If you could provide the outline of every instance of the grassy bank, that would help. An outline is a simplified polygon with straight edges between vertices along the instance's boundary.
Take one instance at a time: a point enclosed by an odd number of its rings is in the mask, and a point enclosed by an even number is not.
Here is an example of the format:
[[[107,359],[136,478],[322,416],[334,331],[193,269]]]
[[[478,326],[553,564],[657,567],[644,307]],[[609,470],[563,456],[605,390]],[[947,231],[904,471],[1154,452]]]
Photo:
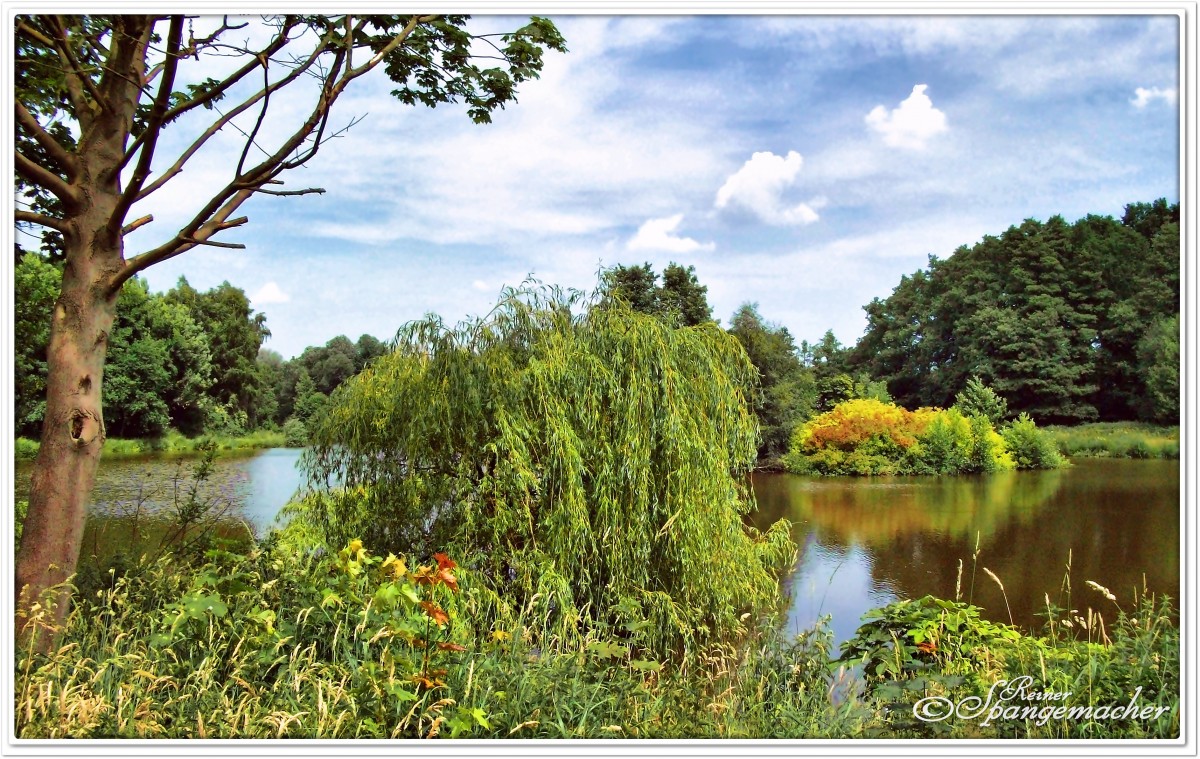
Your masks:
[[[1049,426],[1044,429],[1051,436],[1061,453],[1070,457],[1152,458],[1177,459],[1179,455],[1180,428],[1176,426],[1166,427],[1134,422],[1116,422],[1112,423],[1097,423],[1074,426]]]
[[[1052,623],[1039,637],[981,620],[977,608],[932,598],[894,604],[872,615],[841,662],[823,625],[787,640],[769,618],[747,629],[741,639],[686,657],[646,657],[637,624],[606,631],[580,628],[569,634],[527,608],[508,608],[497,623],[477,624],[495,599],[480,591],[474,574],[439,553],[425,563],[375,555],[355,540],[340,550],[319,550],[296,530],[246,553],[211,549],[202,565],[187,565],[169,557],[134,567],[99,592],[78,600],[57,648],[48,655],[17,651],[15,719],[18,737],[394,738],[401,737],[539,738],[876,738],[919,737],[1142,738],[1178,735],[1179,642],[1168,604],[1153,599],[1077,598],[1075,605],[1106,607],[1104,614],[1047,607]],[[913,718],[912,705],[928,695],[957,700],[986,694],[994,682],[1028,675],[1045,691],[1072,692],[1071,706],[1125,705],[1134,693],[1158,718],[1113,720],[1000,717],[986,726],[971,718],[928,723]],[[845,674],[852,664],[865,674],[865,681]]]
[[[242,436],[206,435],[192,438],[173,432],[159,438],[133,439],[109,438],[105,440],[102,456],[108,457],[137,456],[160,454],[185,456],[201,454],[210,446],[219,452],[226,452],[279,447],[285,447],[285,436],[282,432],[258,431]],[[16,461],[35,459],[39,448],[38,441],[26,438],[17,438],[14,447]]]

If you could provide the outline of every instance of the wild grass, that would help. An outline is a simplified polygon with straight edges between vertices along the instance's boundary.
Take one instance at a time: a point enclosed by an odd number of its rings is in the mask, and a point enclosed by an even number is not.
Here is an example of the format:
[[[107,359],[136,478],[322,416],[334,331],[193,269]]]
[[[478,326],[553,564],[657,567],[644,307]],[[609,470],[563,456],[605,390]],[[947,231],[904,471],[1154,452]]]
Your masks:
[[[443,556],[427,564],[371,554],[356,541],[336,552],[314,546],[303,530],[287,531],[245,554],[213,549],[201,563],[187,564],[169,556],[131,566],[85,597],[78,597],[52,653],[16,652],[16,734],[23,738],[282,738],[852,738],[877,737],[1164,738],[1179,732],[1179,638],[1168,600],[1144,595],[1126,601],[1090,588],[1086,598],[1059,597],[1060,608],[1047,600],[1047,630],[1036,636],[981,619],[976,608],[956,601],[925,600],[886,606],[859,633],[873,638],[871,657],[853,651],[839,661],[824,623],[790,640],[767,618],[741,638],[685,659],[647,657],[630,630],[582,630],[574,636],[551,631],[531,605],[509,611],[502,624],[477,625],[485,599],[474,576]],[[998,719],[984,728],[971,720],[928,724],[912,718],[912,704],[925,695],[982,696],[994,682],[1025,675],[1035,678],[1039,690],[1071,691],[1073,704],[1125,704],[1139,687],[1139,705],[1167,707],[1157,720]],[[51,618],[35,609],[35,627]]]
[[[133,439],[111,438],[105,439],[102,455],[106,457],[132,457],[163,454],[185,456],[200,456],[210,447],[220,452],[232,452],[279,447],[284,447],[286,443],[285,435],[281,432],[269,431],[257,431],[241,436],[207,435],[189,438],[173,430],[159,438]],[[39,441],[26,438],[17,438],[14,448],[16,460],[34,460],[40,447]]]
[[[205,563],[188,569],[167,557],[135,567],[89,597],[78,598],[54,651],[46,655],[20,650],[16,664],[16,726],[20,738],[277,737],[332,738],[461,737],[494,738],[847,737],[856,734],[867,715],[862,704],[831,699],[827,668],[829,633],[813,633],[790,642],[771,632],[745,647],[715,648],[689,665],[642,659],[618,634],[551,638],[520,612],[511,617],[510,629],[474,630],[470,622],[476,599],[468,572],[457,572],[461,593],[417,582],[407,587],[448,614],[444,625],[402,600],[387,612],[397,564],[345,548],[334,557],[307,551],[295,553],[278,542],[244,555],[213,551]],[[405,577],[430,576],[436,568],[419,566]],[[32,624],[44,626],[50,617],[37,611]]]
[[[1088,424],[1068,427],[1052,426],[1045,428],[1063,454],[1070,457],[1152,458],[1175,459],[1179,458],[1179,426],[1166,427],[1134,422],[1113,422]]]
[[[1070,559],[1056,600],[1045,594],[1045,628],[1038,634],[1026,633],[1009,624],[989,622],[970,604],[927,597],[915,601],[903,600],[871,613],[844,649],[842,660],[863,667],[867,696],[885,704],[882,719],[868,727],[868,732],[896,737],[1071,739],[1091,738],[1150,739],[1177,738],[1180,733],[1180,638],[1171,599],[1142,592],[1121,600],[1098,583],[1087,581],[1088,595],[1072,597]],[[938,711],[946,704],[982,704],[986,707],[974,717],[955,715],[943,721],[919,719],[914,704],[923,698],[939,700]],[[997,683],[1018,684],[1007,700],[993,689]],[[1138,707],[1135,716],[1110,717],[1112,708]],[[1004,590],[1000,578],[984,567],[985,573]],[[1043,700],[1038,694],[1064,694],[1057,700]]]

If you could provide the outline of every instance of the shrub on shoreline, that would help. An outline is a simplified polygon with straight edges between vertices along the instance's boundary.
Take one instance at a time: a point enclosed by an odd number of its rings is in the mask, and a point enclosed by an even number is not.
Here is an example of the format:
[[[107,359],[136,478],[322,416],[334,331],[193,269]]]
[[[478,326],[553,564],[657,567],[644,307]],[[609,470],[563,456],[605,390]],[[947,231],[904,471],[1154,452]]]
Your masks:
[[[1063,463],[1048,456],[1014,456],[1007,433],[998,433],[986,417],[979,415],[967,416],[957,409],[922,408],[913,411],[874,399],[854,399],[841,403],[796,429],[784,465],[792,473],[828,475],[943,475],[969,473],[986,473],[1022,468],[1052,468]],[[1022,425],[1013,441],[1024,446],[1035,446],[1045,439],[1038,431]]]

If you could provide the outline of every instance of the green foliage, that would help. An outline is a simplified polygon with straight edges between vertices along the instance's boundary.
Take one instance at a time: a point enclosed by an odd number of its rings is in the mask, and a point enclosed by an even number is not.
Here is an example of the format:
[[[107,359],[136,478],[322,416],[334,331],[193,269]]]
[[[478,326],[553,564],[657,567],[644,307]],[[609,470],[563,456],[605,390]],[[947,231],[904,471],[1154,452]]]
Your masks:
[[[711,320],[711,308],[707,301],[707,286],[700,285],[694,271],[694,266],[683,267],[673,262],[663,269],[661,286],[657,284],[658,276],[648,262],[640,266],[630,266],[618,265],[603,272],[602,277],[603,299],[611,301],[619,301],[635,311],[660,317],[680,326],[694,326]]]
[[[786,328],[766,322],[758,312],[757,305],[748,303],[741,306],[731,319],[729,331],[741,344],[758,374],[760,392],[754,396],[754,410],[759,422],[761,436],[758,451],[758,460],[769,465],[779,460],[787,451],[788,444],[795,427],[812,416],[817,402],[817,391],[813,372],[801,364],[793,338]]]
[[[1070,225],[1057,215],[1044,222],[1030,220],[943,259],[931,258],[928,266],[902,279],[889,298],[867,304],[868,328],[849,359],[851,365],[887,382],[891,395],[907,407],[948,405],[977,376],[1005,399],[1012,414],[1027,413],[1039,423],[1077,424],[1092,421],[1133,419],[1146,407],[1149,390],[1145,368],[1138,361],[1137,346],[1152,324],[1179,313],[1179,266],[1178,207],[1161,202],[1130,205],[1124,224],[1109,217],[1087,216]]]
[[[842,663],[862,665],[868,696],[875,700],[881,719],[866,728],[865,735],[873,737],[1132,738],[1169,738],[1179,734],[1179,630],[1171,620],[1171,602],[1143,595],[1127,613],[1110,593],[1094,583],[1088,584],[1109,596],[1117,608],[1114,622],[1105,623],[1101,614],[1089,609],[1086,615],[1047,604],[1048,623],[1043,635],[1025,634],[1008,625],[989,622],[975,606],[928,596],[914,601],[902,600],[869,613],[853,638],[843,644]],[[914,714],[914,703],[929,696],[945,704],[992,705],[975,720],[920,721]],[[1069,716],[1069,710],[1105,706],[1125,706],[1137,692],[1139,708],[1151,707],[1151,718],[1110,721]],[[1001,682],[1027,684],[1002,706],[1014,715],[994,713],[994,686]],[[1071,694],[1070,700],[1051,703],[1035,699],[1039,693]],[[1055,718],[1051,707],[1066,706],[1064,713]]]
[[[1164,424],[1177,423],[1180,417],[1180,387],[1179,382],[1180,364],[1179,341],[1180,328],[1179,313],[1162,318],[1151,324],[1136,345],[1139,372],[1144,380],[1146,391],[1140,414],[1143,419]]]
[[[20,435],[39,435],[45,410],[45,399],[47,368],[46,361],[46,349],[48,345],[51,312],[59,294],[61,275],[60,270],[35,254],[29,253],[20,258],[13,272],[14,284],[14,317],[13,321],[14,359],[14,404],[16,433]]]
[[[19,438],[16,439],[14,447],[14,456],[16,461],[32,461],[36,456],[40,446],[38,441],[27,438]]]
[[[308,432],[303,422],[299,419],[292,417],[284,423],[282,430],[285,440],[285,446],[290,447],[305,447],[308,443]]]
[[[1018,418],[1002,428],[1000,433],[1015,462],[1018,469],[1053,469],[1064,465],[1064,461],[1050,435],[1040,429],[1027,414],[1022,413]]]
[[[266,418],[263,405],[270,394],[257,363],[257,357],[263,342],[270,334],[263,314],[254,312],[245,293],[227,282],[206,292],[198,292],[182,276],[176,286],[164,296],[168,302],[183,306],[208,338],[214,379],[209,393],[223,413],[218,412],[215,426],[221,431],[231,434],[239,434],[259,426]]]
[[[1154,458],[1179,458],[1180,427],[1160,427],[1142,423],[1122,422],[1118,423],[1098,423],[1073,427],[1049,427],[1044,430],[1055,443],[1059,451],[1066,456],[1077,457]]]
[[[990,388],[978,377],[971,377],[963,390],[956,396],[954,406],[965,416],[980,416],[984,418],[994,426],[999,426],[1005,419],[1008,413],[1007,402]]]
[[[871,398],[860,398],[842,402],[796,429],[784,464],[792,473],[831,475],[913,475],[983,473],[1012,469],[1015,465],[1004,440],[984,417],[965,417],[956,409],[945,410],[925,408],[912,412],[890,403]]]
[[[744,528],[741,517],[754,506],[745,475],[754,460],[756,427],[745,398],[754,372],[738,342],[711,322],[681,329],[613,303],[572,315],[580,297],[553,289],[528,287],[508,293],[487,318],[449,329],[436,318],[405,326],[394,349],[336,391],[313,436],[306,464],[316,481],[340,477],[344,492],[309,500],[303,513],[334,543],[354,534],[390,550],[419,554],[444,545],[467,557],[497,595],[496,604],[540,604],[565,630],[578,623],[647,621],[645,646],[654,651],[694,646],[741,631],[741,614],[769,609],[779,597],[775,568],[794,551],[782,522],[762,536]],[[716,556],[722,571],[707,571]]]

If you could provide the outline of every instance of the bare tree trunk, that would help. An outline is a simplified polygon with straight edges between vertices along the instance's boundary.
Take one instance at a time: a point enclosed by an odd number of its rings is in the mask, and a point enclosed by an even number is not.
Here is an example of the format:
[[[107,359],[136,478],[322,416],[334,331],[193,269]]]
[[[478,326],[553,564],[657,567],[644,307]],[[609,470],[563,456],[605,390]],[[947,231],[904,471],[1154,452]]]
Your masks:
[[[66,217],[64,235],[66,258],[61,291],[52,315],[47,360],[48,370],[46,406],[40,449],[32,471],[29,505],[15,568],[17,607],[15,627],[18,642],[32,634],[30,610],[37,604],[54,607],[40,620],[53,628],[38,632],[36,646],[43,651],[51,647],[70,604],[71,588],[58,586],[74,574],[79,556],[89,500],[105,436],[101,399],[104,364],[109,336],[115,317],[119,288],[113,285],[123,266],[123,235],[120,218],[120,168],[136,97],[128,97],[95,116],[88,138],[80,150],[79,176],[74,184],[79,190]]]
[[[30,500],[20,549],[16,561],[16,588],[19,600],[16,627],[19,641],[29,620],[21,615],[37,602],[54,607],[42,621],[58,626],[65,617],[70,597],[69,589],[60,589],[43,597],[44,592],[64,582],[76,569],[86,518],[86,511],[104,439],[101,392],[107,337],[115,316],[115,298],[107,297],[102,277],[93,272],[64,273],[62,293],[54,311],[47,359],[49,368],[46,411],[40,447],[31,478]],[[38,634],[38,647],[44,650],[53,642],[54,633],[46,629]]]

